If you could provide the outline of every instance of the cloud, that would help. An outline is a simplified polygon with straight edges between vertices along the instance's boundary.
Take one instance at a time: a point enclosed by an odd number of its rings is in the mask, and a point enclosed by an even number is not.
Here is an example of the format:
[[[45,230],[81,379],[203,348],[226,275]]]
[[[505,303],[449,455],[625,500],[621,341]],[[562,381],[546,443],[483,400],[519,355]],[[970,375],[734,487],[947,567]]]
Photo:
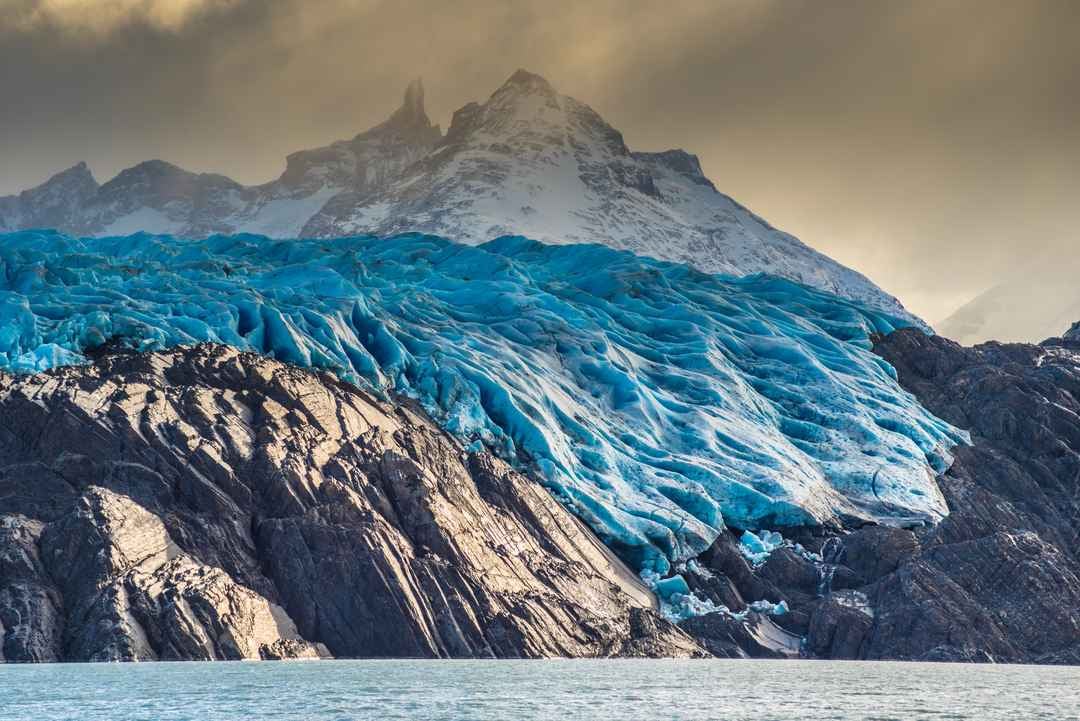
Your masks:
[[[620,130],[634,149],[653,150],[679,146],[696,153],[719,188],[808,244],[863,272],[933,322],[995,283],[1025,276],[1026,260],[1037,253],[1060,259],[1077,256],[1080,136],[1079,42],[1080,2],[990,3],[978,0],[837,1],[833,0],[471,0],[467,3],[412,0],[0,0],[0,125],[0,195],[16,192],[84,159],[102,181],[140,160],[158,157],[196,171],[224,173],[248,184],[268,181],[283,170],[286,153],[353,136],[389,115],[411,77],[424,76],[430,114],[445,126],[453,111],[470,100],[483,100],[518,66],[543,74],[561,91],[588,103]]]
[[[28,31],[44,27],[53,28],[73,34],[89,34],[90,38],[100,39],[119,29],[131,26],[142,26],[161,32],[177,32],[193,19],[217,11],[225,10],[236,4],[239,0],[0,0],[0,28]]]

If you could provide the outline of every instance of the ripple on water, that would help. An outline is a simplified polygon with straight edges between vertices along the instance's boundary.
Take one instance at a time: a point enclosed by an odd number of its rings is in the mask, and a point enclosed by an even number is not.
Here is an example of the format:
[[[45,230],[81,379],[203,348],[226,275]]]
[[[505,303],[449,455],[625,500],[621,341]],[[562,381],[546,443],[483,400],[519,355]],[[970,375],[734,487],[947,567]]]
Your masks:
[[[666,661],[349,661],[260,663],[0,666],[0,721],[17,719],[103,721],[121,718],[137,721],[273,719],[423,719],[433,721],[528,719],[549,721],[662,718],[666,720],[749,719],[756,721],[842,721],[926,719],[996,721],[1080,719],[1080,668],[851,662]]]

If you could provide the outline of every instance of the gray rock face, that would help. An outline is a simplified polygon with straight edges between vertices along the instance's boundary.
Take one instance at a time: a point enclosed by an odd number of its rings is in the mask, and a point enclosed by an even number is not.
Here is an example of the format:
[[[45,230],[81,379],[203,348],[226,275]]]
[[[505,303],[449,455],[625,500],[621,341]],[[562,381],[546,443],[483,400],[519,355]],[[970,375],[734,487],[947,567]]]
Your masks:
[[[655,153],[631,151],[618,131],[586,104],[557,92],[544,78],[519,69],[483,103],[469,103],[457,111],[445,136],[426,116],[421,83],[410,84],[401,106],[387,121],[351,139],[291,154],[282,177],[260,186],[244,186],[220,175],[191,173],[159,160],[139,164],[100,186],[82,164],[19,196],[0,198],[0,232],[28,228],[54,228],[73,235],[124,235],[140,231],[201,238],[214,233],[256,233],[279,238],[430,232],[462,243],[479,244],[503,235],[523,235],[548,243],[600,243],[657,258],[687,263],[703,271],[742,274],[767,272],[852,298],[921,324],[896,300],[866,278],[777,229],[714,187],[695,156],[679,149]]]
[[[877,600],[884,618],[870,652],[890,647],[909,653],[917,651],[964,659],[988,656],[1000,660],[1047,661],[1074,656],[1080,648],[1080,362],[1080,343],[1061,338],[1036,345],[990,343],[966,349],[948,340],[900,330],[881,341],[875,349],[898,369],[900,382],[938,416],[971,430],[973,446],[957,449],[955,464],[938,482],[950,506],[951,516],[921,537],[922,551],[877,585]]]
[[[283,658],[328,656],[507,657],[631,655],[666,656],[702,655],[701,647],[654,612],[652,595],[585,528],[537,485],[490,456],[466,453],[416,409],[376,399],[335,379],[220,346],[204,346],[147,354],[104,354],[93,365],[16,378],[0,377],[0,661]]]
[[[803,637],[802,653],[818,658],[846,658],[1077,663],[1080,649],[1080,342],[1068,338],[1045,342],[1042,346],[989,344],[967,349],[943,338],[905,329],[880,340],[875,349],[897,369],[901,384],[941,418],[971,431],[973,446],[955,448],[956,462],[938,482],[951,514],[935,526],[910,529],[870,526],[857,529],[786,529],[785,534],[822,557],[815,562],[786,548],[775,551],[755,569],[736,551],[734,537],[725,535],[699,560],[712,577],[691,574],[690,582],[700,595],[739,611],[754,599],[786,600],[792,611],[775,622]],[[727,639],[699,622],[682,624],[710,649]]]

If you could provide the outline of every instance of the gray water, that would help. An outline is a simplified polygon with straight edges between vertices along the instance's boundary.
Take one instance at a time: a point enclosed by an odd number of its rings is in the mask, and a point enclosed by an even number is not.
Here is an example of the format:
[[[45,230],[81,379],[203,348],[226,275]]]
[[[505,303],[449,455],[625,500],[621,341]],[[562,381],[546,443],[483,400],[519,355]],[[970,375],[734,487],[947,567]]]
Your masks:
[[[421,719],[425,721],[566,720],[715,719],[746,720],[969,719],[984,721],[1030,719],[1080,719],[1080,668],[845,662],[668,661],[343,661],[272,663],[181,663],[165,664],[0,666],[0,719],[111,721],[122,719],[155,721],[257,719]]]

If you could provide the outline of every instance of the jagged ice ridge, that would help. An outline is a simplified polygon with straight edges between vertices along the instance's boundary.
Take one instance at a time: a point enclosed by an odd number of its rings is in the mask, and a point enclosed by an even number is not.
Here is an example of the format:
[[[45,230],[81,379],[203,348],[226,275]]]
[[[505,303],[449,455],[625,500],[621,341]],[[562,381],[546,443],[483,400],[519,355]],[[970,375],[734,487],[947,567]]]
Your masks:
[[[148,235],[78,239],[48,230],[0,235],[0,369],[24,373],[85,361],[85,352],[113,340],[144,350],[207,341],[230,344],[416,398],[447,431],[539,471],[556,495],[591,525],[604,541],[640,569],[661,573],[704,550],[723,527],[770,528],[857,518],[899,523],[940,518],[948,511],[933,477],[951,462],[949,450],[966,436],[930,413],[898,385],[892,367],[870,352],[870,334],[888,332],[906,322],[844,299],[769,275],[729,278],[596,245],[552,246],[514,236],[471,247],[426,235],[277,241],[258,236],[216,236],[200,241]]]

